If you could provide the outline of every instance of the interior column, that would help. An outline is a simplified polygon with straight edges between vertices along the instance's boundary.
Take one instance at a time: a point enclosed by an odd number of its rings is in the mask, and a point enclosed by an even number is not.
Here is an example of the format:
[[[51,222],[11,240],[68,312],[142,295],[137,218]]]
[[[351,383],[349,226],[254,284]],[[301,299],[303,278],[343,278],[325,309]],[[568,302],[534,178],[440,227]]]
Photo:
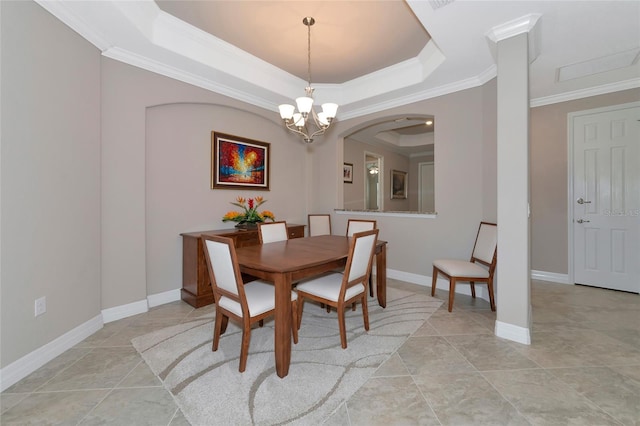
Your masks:
[[[526,17],[522,22],[510,23],[496,33],[501,34],[496,38],[497,54],[497,188],[498,246],[497,279],[497,319],[495,325],[495,335],[524,344],[531,344],[530,262],[529,181],[529,106],[528,77],[530,53],[530,41],[531,17]]]

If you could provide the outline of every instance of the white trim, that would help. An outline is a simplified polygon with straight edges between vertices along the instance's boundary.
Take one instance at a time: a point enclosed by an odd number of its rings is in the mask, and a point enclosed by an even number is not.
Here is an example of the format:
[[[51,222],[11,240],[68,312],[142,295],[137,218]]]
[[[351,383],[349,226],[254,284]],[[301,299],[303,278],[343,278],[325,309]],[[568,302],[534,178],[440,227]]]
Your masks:
[[[568,274],[562,274],[550,272],[543,271],[531,270],[531,279],[536,280],[545,281],[563,284],[574,284],[569,279]]]
[[[380,216],[391,217],[422,218],[436,218],[438,213],[426,213],[407,211],[377,211],[357,210],[335,209],[334,208],[334,212],[338,215],[367,216]]]
[[[481,86],[493,78],[497,76],[497,68],[495,64],[489,67],[479,75],[455,82],[432,88],[428,88],[423,90],[417,90],[405,96],[401,96],[376,102],[371,99],[369,99],[365,106],[352,108],[345,111],[341,112],[339,118],[343,120],[360,117],[393,108],[405,106],[414,103],[477,87]]]
[[[495,43],[521,34],[528,33],[534,28],[538,20],[543,15],[539,14],[529,14],[493,27],[486,35],[489,39]]]
[[[535,98],[530,100],[530,107],[532,108],[585,98],[631,89],[640,88],[640,78],[633,79],[617,82],[600,86],[582,89],[544,97]]]
[[[146,299],[139,301],[102,310],[102,317],[105,324],[124,318],[139,314],[144,313],[148,311],[148,303]]]
[[[499,337],[527,345],[531,345],[531,340],[530,329],[506,323],[496,320],[494,334]]]
[[[181,292],[179,288],[172,290],[147,296],[147,301],[149,309],[150,308],[177,301],[181,300]]]
[[[423,275],[406,272],[392,269],[387,269],[387,277],[427,287],[431,288],[431,277]]]
[[[164,76],[196,86],[237,100],[269,110],[277,111],[277,106],[263,97],[223,84],[219,81],[203,77],[138,54],[118,47],[112,47],[102,52],[103,56]],[[257,86],[253,87],[258,90]]]
[[[69,349],[73,347],[103,327],[102,315],[98,315],[93,318],[59,337],[24,356],[5,367],[0,370],[0,386],[2,392],[8,388]]]

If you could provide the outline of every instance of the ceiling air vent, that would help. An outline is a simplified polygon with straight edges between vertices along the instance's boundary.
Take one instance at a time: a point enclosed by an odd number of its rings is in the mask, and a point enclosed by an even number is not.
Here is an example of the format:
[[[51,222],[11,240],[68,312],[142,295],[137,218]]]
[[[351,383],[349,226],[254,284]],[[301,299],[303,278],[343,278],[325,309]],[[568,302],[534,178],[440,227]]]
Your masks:
[[[429,2],[431,6],[434,11],[447,5],[453,2],[455,0],[429,0]]]

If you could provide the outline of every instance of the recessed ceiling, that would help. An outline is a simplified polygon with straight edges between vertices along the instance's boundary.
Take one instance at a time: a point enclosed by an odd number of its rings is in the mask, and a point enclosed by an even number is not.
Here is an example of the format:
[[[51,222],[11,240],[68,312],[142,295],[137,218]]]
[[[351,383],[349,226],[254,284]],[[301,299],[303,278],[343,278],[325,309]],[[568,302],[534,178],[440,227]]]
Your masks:
[[[316,22],[311,27],[311,61],[312,83],[342,83],[415,57],[422,51],[430,39],[429,35],[406,3],[402,0],[370,1],[220,1],[155,0],[162,10],[304,80],[308,80],[308,39],[307,28],[302,21],[305,16],[312,16]]]
[[[422,155],[434,155],[434,138],[435,120],[433,116],[429,115],[422,116],[400,117],[393,116],[376,120],[346,137],[345,140],[353,140],[373,146],[378,146],[388,150],[408,157]],[[425,124],[429,120],[431,124]]]

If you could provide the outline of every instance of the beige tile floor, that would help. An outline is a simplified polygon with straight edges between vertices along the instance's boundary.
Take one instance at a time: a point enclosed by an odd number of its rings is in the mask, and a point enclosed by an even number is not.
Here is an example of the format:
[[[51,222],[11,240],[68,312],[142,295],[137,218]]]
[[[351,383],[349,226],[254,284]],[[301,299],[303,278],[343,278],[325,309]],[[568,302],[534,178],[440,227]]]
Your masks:
[[[445,303],[377,372],[353,397],[326,421],[330,425],[640,425],[640,296],[594,288],[538,282],[532,282],[533,325],[531,346],[527,346],[495,337],[493,331],[495,317],[485,301],[457,295],[453,312],[447,312]],[[186,420],[170,396],[130,344],[131,338],[198,316],[211,314],[210,306],[196,310],[182,302],[174,302],[151,310],[145,314],[110,323],[87,339],[0,394],[0,425],[103,425],[187,425]],[[418,292],[429,292],[428,288],[391,280],[388,285]],[[437,297],[446,301],[449,293],[437,290]]]

